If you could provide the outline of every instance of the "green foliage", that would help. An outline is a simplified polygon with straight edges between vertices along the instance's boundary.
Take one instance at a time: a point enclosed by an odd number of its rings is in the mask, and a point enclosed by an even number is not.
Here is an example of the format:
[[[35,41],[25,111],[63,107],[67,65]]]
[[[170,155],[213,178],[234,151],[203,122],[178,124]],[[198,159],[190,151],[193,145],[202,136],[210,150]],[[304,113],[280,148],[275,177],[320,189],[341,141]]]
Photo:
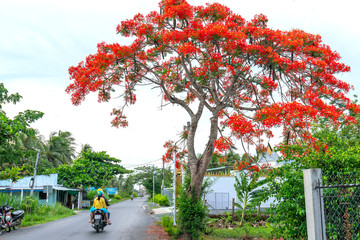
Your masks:
[[[20,199],[15,197],[10,198],[9,194],[0,194],[0,206],[1,206],[6,204],[15,208],[16,209],[21,209],[25,211],[25,215],[23,221],[21,225],[23,227],[30,226],[51,221],[59,219],[65,217],[70,216],[76,214],[72,210],[63,206],[59,203],[57,203],[52,206],[41,205],[37,199],[29,197],[24,198],[22,202]]]
[[[91,190],[86,193],[87,194],[87,198],[90,200],[92,200],[96,197],[94,196],[97,196],[97,191],[95,190]]]
[[[120,195],[116,194],[114,196],[115,199],[119,200],[123,199],[122,198]]]
[[[217,237],[223,239],[250,239],[254,238],[269,239],[272,235],[272,227],[268,224],[266,228],[261,226],[256,228],[248,225],[246,222],[244,227],[243,227],[231,229],[224,228],[220,229],[216,229],[209,235],[212,237]]]
[[[305,202],[303,180],[303,169],[320,168],[325,176],[330,173],[337,172],[359,171],[360,167],[360,140],[358,136],[359,129],[359,125],[344,125],[337,129],[329,127],[326,120],[319,120],[313,130],[313,136],[318,140],[317,149],[313,149],[309,145],[305,144],[297,146],[284,146],[280,149],[283,153],[285,157],[279,161],[285,161],[285,164],[280,168],[273,171],[269,176],[270,180],[269,189],[274,195],[277,201],[273,208],[275,214],[271,215],[270,221],[275,225],[274,232],[277,236],[292,239],[307,239]]]
[[[135,181],[133,174],[129,175],[125,178],[121,175],[119,176],[120,194],[122,197],[127,198],[132,194],[136,180]]]
[[[155,172],[155,195],[161,193],[162,177],[163,176],[162,172],[162,168],[155,167],[154,170],[152,166],[142,166],[144,167],[140,167],[136,168],[137,173],[133,175],[135,182],[139,183],[145,187],[147,192],[149,192],[152,196],[153,190],[153,169]],[[164,169],[164,183],[165,187],[170,187],[172,183],[173,175],[171,171],[170,167]]]
[[[172,223],[174,223],[173,218],[167,215],[166,215],[162,217],[162,222],[161,220],[162,225],[167,233],[172,236],[176,239],[179,235],[181,232],[181,230]]]
[[[41,159],[43,159],[50,163],[52,167],[57,167],[62,164],[71,164],[75,156],[75,140],[70,132],[66,131],[60,131],[56,132],[51,132],[48,141],[41,141],[40,147],[41,153]]]
[[[22,97],[17,93],[13,94],[9,94],[3,83],[0,83],[0,157],[2,165],[5,163],[12,164],[8,167],[1,166],[0,171],[0,179],[8,179],[17,180],[19,176],[24,175],[22,165],[26,164],[27,158],[31,157],[34,152],[33,150],[22,149],[19,145],[16,144],[16,139],[19,134],[23,133],[34,134],[34,133],[29,127],[31,123],[37,120],[43,116],[43,113],[38,111],[25,110],[24,112],[20,112],[15,116],[12,119],[8,117],[6,113],[3,109],[3,105],[10,103],[15,104],[20,101]]]
[[[192,239],[200,239],[201,233],[205,230],[206,224],[205,218],[207,209],[203,202],[200,198],[197,198],[195,194],[190,194],[190,196],[187,196],[185,191],[183,191],[177,201],[178,205],[179,213],[179,222],[181,227],[186,233],[190,235]]]
[[[89,187],[93,187],[106,186],[108,182],[114,175],[132,172],[118,164],[122,161],[111,157],[104,152],[93,152],[89,150],[85,152],[82,152],[79,158],[74,161],[72,165],[60,165],[58,168],[50,170],[51,173],[58,173],[60,183],[67,187],[74,187],[72,188],[80,187],[84,188]]]
[[[201,233],[206,231],[206,218],[207,208],[201,199],[208,191],[210,187],[213,183],[210,179],[206,179],[203,183],[201,191],[200,198],[197,197],[194,191],[188,195],[187,190],[190,184],[191,179],[189,171],[185,165],[185,173],[182,188],[180,192],[180,196],[177,200],[178,215],[179,221],[182,231],[189,235],[193,239],[199,239]]]
[[[155,194],[154,201],[157,203],[161,206],[170,206],[170,203],[167,195],[165,195],[157,194],[156,196]]]
[[[221,167],[224,166],[233,166],[237,160],[237,162],[239,162],[241,157],[240,156],[238,153],[234,153],[235,147],[231,147],[231,150],[230,150],[223,155],[226,155],[227,159],[225,162],[219,163],[219,159],[225,157],[219,154],[213,154],[213,155],[208,166],[208,169]],[[201,156],[202,155],[198,156],[201,157]]]
[[[244,221],[245,210],[250,207],[254,207],[258,205],[262,202],[268,197],[266,189],[261,187],[267,183],[268,179],[259,180],[260,172],[254,172],[248,173],[244,171],[240,173],[239,180],[236,176],[234,181],[236,181],[234,185],[238,199],[239,203],[234,204],[242,209],[240,225],[241,227]]]

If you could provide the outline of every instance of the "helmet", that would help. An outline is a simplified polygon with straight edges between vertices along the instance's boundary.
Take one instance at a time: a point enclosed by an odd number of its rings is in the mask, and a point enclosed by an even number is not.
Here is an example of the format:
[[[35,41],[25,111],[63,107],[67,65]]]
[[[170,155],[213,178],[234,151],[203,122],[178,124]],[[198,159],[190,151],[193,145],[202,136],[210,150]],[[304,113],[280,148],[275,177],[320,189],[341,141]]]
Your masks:
[[[102,191],[103,191],[100,187],[98,190],[97,188],[97,192]]]
[[[98,196],[102,196],[103,194],[103,192],[102,191],[98,191],[97,194]]]

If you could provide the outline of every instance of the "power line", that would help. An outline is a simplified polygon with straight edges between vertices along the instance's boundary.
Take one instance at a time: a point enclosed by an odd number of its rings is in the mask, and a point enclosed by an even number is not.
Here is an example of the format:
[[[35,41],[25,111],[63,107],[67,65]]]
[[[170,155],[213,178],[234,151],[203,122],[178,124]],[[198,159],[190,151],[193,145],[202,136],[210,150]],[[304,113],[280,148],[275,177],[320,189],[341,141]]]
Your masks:
[[[160,161],[162,161],[161,157],[160,159],[157,159],[149,161],[143,163],[133,164],[122,164],[122,165],[127,167],[128,168],[134,168],[140,166],[144,166],[153,165],[153,163]]]

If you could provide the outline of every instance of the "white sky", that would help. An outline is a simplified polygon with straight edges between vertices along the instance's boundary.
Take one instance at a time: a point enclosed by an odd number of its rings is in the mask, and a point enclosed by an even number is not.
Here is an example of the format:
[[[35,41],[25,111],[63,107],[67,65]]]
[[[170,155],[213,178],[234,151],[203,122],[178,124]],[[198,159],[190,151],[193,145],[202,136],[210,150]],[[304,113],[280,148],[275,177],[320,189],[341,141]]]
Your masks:
[[[143,163],[160,164],[159,160],[164,152],[163,143],[176,137],[188,120],[187,114],[180,108],[171,107],[159,108],[161,101],[157,91],[142,90],[137,93],[138,103],[126,110],[130,127],[117,129],[110,126],[112,108],[118,106],[118,100],[114,99],[108,103],[97,103],[95,95],[89,96],[81,105],[76,107],[71,105],[70,97],[64,90],[70,82],[67,70],[96,51],[96,44],[103,41],[110,43],[115,42],[125,44],[128,40],[116,34],[115,27],[123,20],[131,18],[138,13],[146,14],[153,10],[158,10],[158,0],[135,0],[131,1],[117,0],[104,0],[100,1],[86,0],[31,0],[0,0],[0,80],[10,92],[19,92],[24,99],[16,105],[9,105],[5,108],[10,116],[25,109],[39,110],[45,113],[44,117],[32,125],[47,139],[51,131],[70,131],[74,136],[78,144],[90,144],[97,151],[107,151],[111,156],[121,159],[125,167]],[[358,81],[360,74],[360,50],[358,43],[360,36],[357,1],[287,0],[254,0],[250,1],[230,0],[216,1],[222,3],[248,20],[258,13],[266,14],[269,20],[268,26],[279,30],[301,29],[307,32],[321,35],[324,43],[341,54],[344,62],[352,68],[351,72],[339,77],[355,86],[355,93],[359,94],[360,85]],[[207,139],[206,126],[200,128],[198,151],[202,151],[203,145]],[[198,0],[188,0],[190,4],[200,5],[210,1]]]

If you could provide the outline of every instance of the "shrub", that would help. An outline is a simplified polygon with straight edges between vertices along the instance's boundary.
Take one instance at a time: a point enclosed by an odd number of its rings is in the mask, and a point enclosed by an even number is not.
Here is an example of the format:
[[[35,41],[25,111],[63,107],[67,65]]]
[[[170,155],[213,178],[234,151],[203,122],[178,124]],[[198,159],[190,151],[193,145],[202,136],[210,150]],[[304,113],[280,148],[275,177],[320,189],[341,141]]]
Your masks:
[[[24,227],[46,222],[54,220],[73,215],[76,214],[70,209],[65,207],[58,203],[52,206],[41,205],[37,199],[28,196],[21,201],[16,197],[9,198],[11,197],[7,194],[0,194],[0,206],[4,205],[6,204],[15,208],[16,210],[21,209],[25,211],[24,219],[22,225]]]
[[[162,217],[162,225],[167,233],[175,238],[177,238],[181,231],[180,230],[180,229],[173,225],[173,220],[170,216],[166,215]]]
[[[91,190],[87,192],[87,197],[89,200],[93,200],[97,195],[97,190]],[[109,199],[109,196],[104,192],[103,191],[103,196],[107,199]]]
[[[161,206],[170,206],[170,203],[168,198],[167,195],[165,195],[157,194],[156,196],[155,194],[155,199],[153,200]]]
[[[87,197],[89,200],[93,200],[97,194],[97,191],[95,190],[91,190],[87,192]]]
[[[122,198],[120,195],[116,194],[114,196],[115,199],[119,200],[123,199]]]
[[[186,233],[190,235],[192,239],[199,239],[202,232],[205,232],[206,223],[205,219],[206,215],[206,208],[200,198],[197,198],[194,193],[187,197],[185,191],[183,191],[178,200],[179,217],[179,221],[182,228]]]

